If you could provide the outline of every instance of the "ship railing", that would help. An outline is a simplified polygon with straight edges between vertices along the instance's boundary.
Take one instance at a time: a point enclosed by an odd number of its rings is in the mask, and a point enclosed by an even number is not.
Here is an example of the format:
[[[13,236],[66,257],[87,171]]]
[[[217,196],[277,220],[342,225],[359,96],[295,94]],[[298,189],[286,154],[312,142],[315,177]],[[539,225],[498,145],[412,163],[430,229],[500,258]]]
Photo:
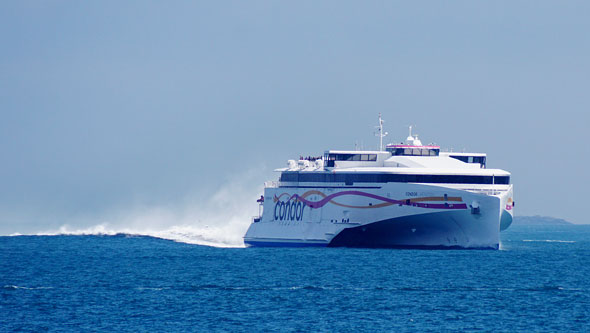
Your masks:
[[[470,189],[468,188],[463,190],[469,191],[475,193],[487,195],[491,196],[496,195],[500,195],[507,191],[508,190],[492,189]]]
[[[267,181],[264,183],[264,187],[267,188],[278,188],[279,186],[279,182],[277,181]]]

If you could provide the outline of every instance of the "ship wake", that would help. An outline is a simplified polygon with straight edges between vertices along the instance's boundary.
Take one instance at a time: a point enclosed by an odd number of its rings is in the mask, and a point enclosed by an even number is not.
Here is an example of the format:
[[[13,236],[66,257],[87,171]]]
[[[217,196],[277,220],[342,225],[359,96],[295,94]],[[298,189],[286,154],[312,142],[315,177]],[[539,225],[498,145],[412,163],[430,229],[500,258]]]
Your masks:
[[[253,216],[258,214],[258,206],[255,201],[263,191],[262,185],[252,186],[263,182],[256,181],[253,176],[240,175],[239,180],[233,179],[213,193],[196,195],[186,198],[180,204],[162,205],[137,205],[132,208],[126,208],[105,214],[99,218],[78,217],[69,219],[64,223],[55,228],[38,232],[20,233],[14,233],[10,236],[29,235],[47,236],[56,235],[115,235],[122,234],[154,237],[192,244],[219,247],[244,247],[243,237],[250,223]]]

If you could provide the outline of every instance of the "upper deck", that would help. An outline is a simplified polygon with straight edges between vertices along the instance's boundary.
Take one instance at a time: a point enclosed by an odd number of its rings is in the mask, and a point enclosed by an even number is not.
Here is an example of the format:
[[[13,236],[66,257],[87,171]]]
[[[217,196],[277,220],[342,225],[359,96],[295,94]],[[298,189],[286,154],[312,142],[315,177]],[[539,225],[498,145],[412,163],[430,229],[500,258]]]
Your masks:
[[[486,169],[486,162],[487,156],[483,153],[468,153],[440,152],[440,146],[431,144],[423,145],[417,137],[412,135],[411,131],[405,143],[385,145],[385,151],[364,151],[332,150],[325,151],[323,158],[302,158],[298,161],[290,160],[287,168],[275,170],[282,172],[280,179],[281,183],[341,183],[341,185],[351,185],[355,183],[376,183],[399,182],[409,183],[466,184],[510,185],[510,173],[500,169]]]

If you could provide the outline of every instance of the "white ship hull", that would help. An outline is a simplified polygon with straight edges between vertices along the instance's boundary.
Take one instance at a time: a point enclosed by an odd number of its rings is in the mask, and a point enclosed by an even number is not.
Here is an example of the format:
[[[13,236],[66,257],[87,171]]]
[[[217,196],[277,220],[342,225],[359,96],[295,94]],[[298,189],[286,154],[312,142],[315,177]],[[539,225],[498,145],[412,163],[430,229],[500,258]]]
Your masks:
[[[322,187],[304,186],[266,187],[264,195],[263,214],[259,220],[251,224],[243,240],[248,246],[332,246],[406,248],[461,248],[498,249],[500,242],[500,230],[508,227],[512,220],[512,185],[496,186],[467,190],[447,187],[440,184],[430,185],[410,183],[386,183],[349,187]]]

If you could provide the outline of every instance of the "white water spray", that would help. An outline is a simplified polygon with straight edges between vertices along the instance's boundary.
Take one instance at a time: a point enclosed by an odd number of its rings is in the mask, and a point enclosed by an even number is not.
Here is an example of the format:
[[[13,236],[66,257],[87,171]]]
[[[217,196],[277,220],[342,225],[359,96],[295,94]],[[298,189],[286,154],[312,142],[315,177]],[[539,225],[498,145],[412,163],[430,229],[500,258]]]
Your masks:
[[[209,195],[205,193],[199,194],[206,199],[198,199],[194,196],[186,199],[181,204],[156,206],[141,206],[108,214],[104,217],[98,218],[74,219],[55,230],[34,233],[38,235],[109,235],[122,234],[150,236],[188,243],[219,247],[244,247],[243,237],[251,221],[251,217],[258,214],[258,205],[255,201],[263,191],[262,181],[257,178],[265,174],[258,169],[235,177]]]

